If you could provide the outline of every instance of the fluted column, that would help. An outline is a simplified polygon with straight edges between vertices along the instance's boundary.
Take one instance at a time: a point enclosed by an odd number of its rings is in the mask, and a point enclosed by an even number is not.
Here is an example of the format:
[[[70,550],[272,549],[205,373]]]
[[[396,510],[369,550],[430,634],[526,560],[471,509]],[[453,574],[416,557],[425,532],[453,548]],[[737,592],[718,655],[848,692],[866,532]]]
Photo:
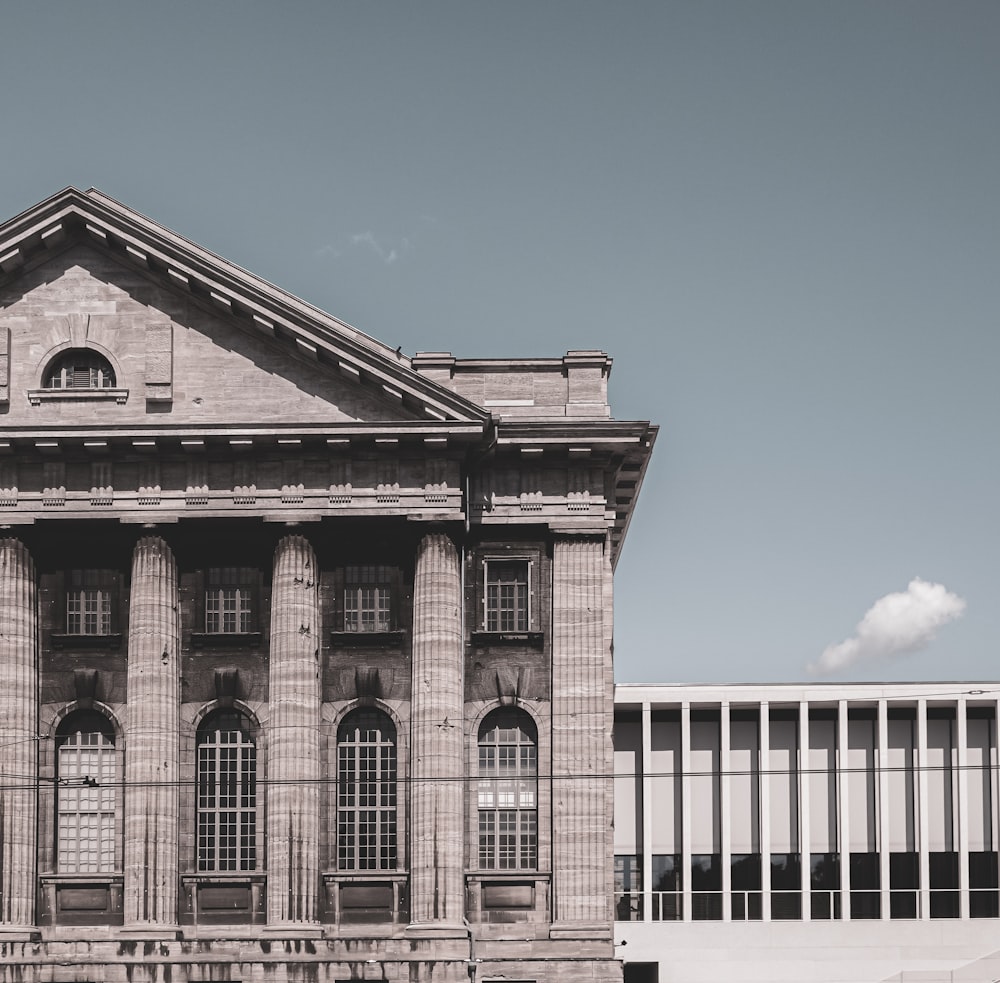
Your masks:
[[[461,624],[461,583],[458,554],[452,540],[442,532],[425,535],[418,548],[415,569],[412,674],[412,780],[410,784],[411,848],[411,930],[461,928],[464,913],[463,900],[463,668]]]
[[[611,740],[612,700],[609,641],[603,603],[609,571],[601,538],[557,538],[553,547],[553,705],[558,710],[553,726],[552,766],[553,776],[553,835],[554,921],[569,934],[606,935],[612,930],[610,912],[612,853],[610,834],[613,814]]]
[[[300,535],[283,537],[275,549],[271,609],[269,694],[268,843],[268,923],[275,927],[318,923],[319,852],[320,708],[320,654],[321,628],[316,557],[309,542]]]
[[[38,690],[37,604],[34,565],[29,552],[18,539],[2,539],[0,543],[0,736],[0,843],[0,932],[29,930],[34,922],[35,868],[37,852]]]
[[[128,714],[125,804],[124,916],[126,929],[138,931],[168,930],[177,923],[179,788],[179,625],[176,564],[171,549],[161,538],[152,536],[139,539],[133,553],[129,621],[127,679]]]

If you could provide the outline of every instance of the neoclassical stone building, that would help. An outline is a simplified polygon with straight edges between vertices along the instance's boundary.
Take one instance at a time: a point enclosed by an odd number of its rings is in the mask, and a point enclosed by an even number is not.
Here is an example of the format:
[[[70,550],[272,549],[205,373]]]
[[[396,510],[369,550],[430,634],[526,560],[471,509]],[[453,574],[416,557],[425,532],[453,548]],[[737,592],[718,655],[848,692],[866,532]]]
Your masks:
[[[611,419],[606,392],[611,361],[602,351],[571,352],[557,359],[461,360],[443,352],[406,357],[96,192],[67,189],[0,227],[0,981],[389,981],[621,980],[612,944],[612,574],[654,440],[654,426]]]

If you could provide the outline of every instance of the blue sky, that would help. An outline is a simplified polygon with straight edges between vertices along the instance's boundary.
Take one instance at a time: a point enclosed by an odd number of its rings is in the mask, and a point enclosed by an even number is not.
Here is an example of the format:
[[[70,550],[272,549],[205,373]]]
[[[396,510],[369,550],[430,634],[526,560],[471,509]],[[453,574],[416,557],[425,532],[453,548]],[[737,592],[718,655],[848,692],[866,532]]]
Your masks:
[[[616,417],[654,420],[663,428],[617,577],[616,674],[620,681],[778,681],[810,678],[808,666],[824,666],[830,679],[998,679],[1000,459],[996,450],[1000,354],[1000,4],[993,2],[753,2],[225,2],[5,3],[0,28],[0,216],[9,217],[65,186],[95,187],[403,351],[450,350],[459,356],[556,356],[571,348],[604,348],[616,358],[611,393]]]

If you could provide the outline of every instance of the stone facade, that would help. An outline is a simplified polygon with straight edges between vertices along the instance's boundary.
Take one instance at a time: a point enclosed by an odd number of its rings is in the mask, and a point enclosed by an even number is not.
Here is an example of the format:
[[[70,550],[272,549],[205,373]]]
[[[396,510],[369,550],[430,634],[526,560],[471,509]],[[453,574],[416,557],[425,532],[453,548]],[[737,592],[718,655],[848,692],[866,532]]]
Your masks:
[[[572,352],[559,359],[462,360],[441,352],[407,357],[229,264],[97,192],[66,190],[0,227],[0,661],[0,983],[46,981],[417,981],[622,979],[612,940],[610,732],[611,720],[612,574],[657,431],[647,423],[614,421],[606,401],[610,359],[601,352]]]

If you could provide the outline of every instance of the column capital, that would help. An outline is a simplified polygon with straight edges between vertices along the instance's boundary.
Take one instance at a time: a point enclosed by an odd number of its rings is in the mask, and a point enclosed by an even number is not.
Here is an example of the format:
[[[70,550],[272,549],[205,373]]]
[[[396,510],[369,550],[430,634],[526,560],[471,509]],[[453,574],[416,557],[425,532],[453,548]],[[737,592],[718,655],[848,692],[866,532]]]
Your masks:
[[[459,545],[456,541],[456,537],[452,533],[455,524],[450,524],[446,525],[435,523],[433,524],[428,524],[424,529],[418,543],[418,552],[428,541],[445,541],[457,550]]]

